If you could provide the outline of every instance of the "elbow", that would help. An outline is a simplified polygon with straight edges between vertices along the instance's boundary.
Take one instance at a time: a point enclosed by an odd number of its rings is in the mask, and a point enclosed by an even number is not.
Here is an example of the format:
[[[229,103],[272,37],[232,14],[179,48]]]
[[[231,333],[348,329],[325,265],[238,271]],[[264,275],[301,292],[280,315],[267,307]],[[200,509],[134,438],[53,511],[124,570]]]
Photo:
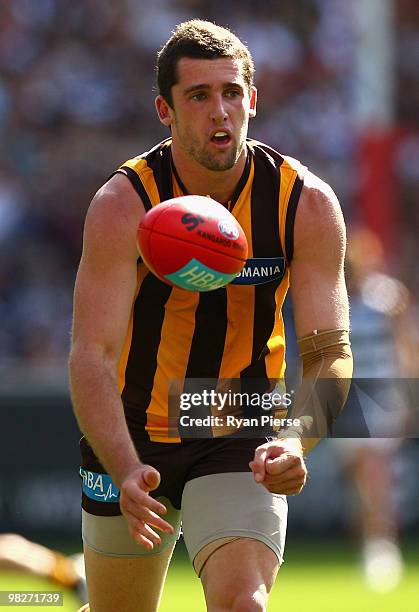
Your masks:
[[[77,343],[73,343],[69,355],[68,366],[70,385],[75,381],[86,376],[91,376],[97,373],[102,375],[110,374],[115,377],[117,372],[117,359],[111,354],[101,345],[89,345]]]
[[[74,344],[71,348],[68,361],[68,368],[70,380],[71,381],[80,369],[84,369],[88,365],[91,360],[87,356],[85,351],[80,347]]]

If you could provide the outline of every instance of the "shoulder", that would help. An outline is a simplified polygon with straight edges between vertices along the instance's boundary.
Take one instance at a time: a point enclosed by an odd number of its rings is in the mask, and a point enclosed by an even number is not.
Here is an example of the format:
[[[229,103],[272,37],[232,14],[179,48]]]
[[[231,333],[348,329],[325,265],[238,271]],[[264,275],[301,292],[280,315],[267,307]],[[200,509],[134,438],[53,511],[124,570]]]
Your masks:
[[[99,189],[93,198],[88,209],[85,222],[84,242],[94,245],[105,241],[109,244],[125,244],[129,250],[136,254],[136,237],[138,225],[145,213],[143,203],[126,176],[121,173],[117,173]]]
[[[144,207],[141,199],[132,186],[128,178],[122,173],[118,172],[97,191],[92,200],[87,213],[86,222],[92,223],[96,221],[110,222],[115,223],[127,223],[131,224],[133,220],[139,220],[145,213]]]
[[[255,157],[264,159],[274,164],[278,170],[278,167],[285,168],[295,173],[302,179],[307,174],[307,167],[303,165],[300,161],[290,156],[285,155],[277,151],[277,150],[263,142],[248,138],[247,143],[248,147]]]
[[[344,256],[346,241],[345,223],[339,201],[331,186],[310,171],[306,171],[304,175],[304,182],[299,201],[296,214],[294,233],[294,259],[303,254],[315,250],[324,249],[340,258]]]

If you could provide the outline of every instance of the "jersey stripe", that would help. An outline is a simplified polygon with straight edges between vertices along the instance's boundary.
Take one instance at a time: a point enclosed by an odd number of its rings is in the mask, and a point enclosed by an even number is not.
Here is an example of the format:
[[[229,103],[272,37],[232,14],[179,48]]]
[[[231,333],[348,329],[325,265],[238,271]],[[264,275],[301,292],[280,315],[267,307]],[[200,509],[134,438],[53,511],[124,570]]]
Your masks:
[[[279,257],[283,256],[279,235],[279,199],[280,181],[277,165],[282,164],[282,158],[275,160],[268,154],[266,158],[254,156],[255,169],[251,197],[251,216],[253,257]],[[240,378],[266,379],[267,375],[265,358],[269,351],[267,343],[272,333],[275,322],[275,293],[281,279],[268,283],[255,286],[254,312],[253,317],[253,338],[252,363],[241,372]]]
[[[151,440],[158,440],[167,436],[166,442],[173,442],[180,441],[173,438],[173,433],[168,438],[168,429],[169,423],[164,421],[167,415],[168,386],[172,380],[181,380],[185,378],[191,345],[195,328],[195,314],[199,300],[199,293],[185,291],[174,287],[165,305],[165,315],[161,332],[161,340],[157,356],[158,367],[154,378],[152,398],[147,410],[147,430]]]
[[[195,314],[195,329],[192,342],[186,374],[186,378],[218,378],[223,354],[227,327],[227,294],[225,289],[223,288],[217,290],[203,293],[200,295],[198,307]]]
[[[253,316],[255,287],[251,285],[231,285],[227,286],[227,319],[230,323],[227,329],[224,354],[220,369],[220,378],[226,378],[239,377],[240,368],[238,364],[251,362],[253,342]],[[248,257],[253,257],[253,250],[251,226],[251,209],[249,205],[254,175],[254,166],[253,155],[249,155],[250,163],[247,181],[241,193],[232,210],[232,214],[237,218],[247,237],[248,245]]]
[[[287,266],[284,276],[275,293],[276,312],[279,314],[275,318],[273,330],[270,338],[267,344],[270,359],[265,359],[267,376],[270,379],[283,378],[285,374],[285,336],[284,323],[282,313],[282,308],[289,286],[289,269]]]
[[[293,254],[293,242],[294,224],[296,211],[304,181],[304,176],[308,168],[302,165],[299,161],[289,157],[285,157],[280,169],[281,177],[281,184],[285,187],[281,189],[280,198],[280,237],[284,252],[287,258],[287,263],[290,264]],[[289,202],[293,193],[293,203]],[[292,191],[295,185],[295,192]],[[287,245],[287,235],[288,237],[288,248]]]
[[[131,168],[127,166],[122,166],[117,172],[125,174],[130,181],[138,195],[139,195],[143,203],[146,212],[151,209],[152,205],[150,199],[146,190],[141,180],[136,172]]]
[[[199,303],[195,316],[195,328],[185,379],[185,385],[188,385],[188,380],[197,378],[204,379],[218,379],[224,350],[227,327],[227,291],[222,288],[217,290],[200,294]],[[211,437],[215,434],[211,427],[200,429],[200,435]],[[216,384],[212,384],[208,381],[205,385],[206,390],[216,389]],[[211,414],[211,407],[207,407],[205,416]]]
[[[234,211],[239,200],[244,201],[241,197],[246,184],[248,181],[251,170],[253,163],[251,155],[247,155],[246,161],[244,169],[240,179],[235,189],[231,199],[227,206],[232,213]]]
[[[137,266],[137,285],[134,302],[132,308],[125,341],[121,356],[118,365],[118,385],[119,391],[122,395],[125,385],[126,370],[131,347],[133,330],[134,307],[141,285],[148,272],[147,268],[144,266]]]
[[[173,198],[172,178],[171,157],[171,150],[169,146],[164,146],[159,150],[153,149],[151,153],[146,157],[147,165],[151,169],[154,182],[155,180],[159,195],[159,203]]]
[[[288,203],[285,228],[285,246],[287,261],[291,262],[293,256],[294,244],[294,227],[297,208],[303,185],[303,180],[297,176],[291,191]]]
[[[164,308],[172,290],[170,286],[158,280],[153,274],[149,273],[142,282],[134,307],[131,348],[126,367],[126,379],[130,382],[129,386],[125,385],[122,395],[124,401],[146,407],[150,404],[153,381],[157,366],[157,354],[161,337],[161,330],[165,313]]]

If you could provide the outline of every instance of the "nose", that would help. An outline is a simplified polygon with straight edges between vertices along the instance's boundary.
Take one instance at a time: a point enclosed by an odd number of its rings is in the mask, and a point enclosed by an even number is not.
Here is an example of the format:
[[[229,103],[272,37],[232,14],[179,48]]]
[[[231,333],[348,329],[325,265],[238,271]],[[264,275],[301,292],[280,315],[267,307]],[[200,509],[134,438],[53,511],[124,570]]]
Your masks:
[[[213,103],[210,114],[210,119],[216,123],[222,123],[227,120],[228,114],[224,106],[223,99],[222,95],[218,95],[213,97]]]

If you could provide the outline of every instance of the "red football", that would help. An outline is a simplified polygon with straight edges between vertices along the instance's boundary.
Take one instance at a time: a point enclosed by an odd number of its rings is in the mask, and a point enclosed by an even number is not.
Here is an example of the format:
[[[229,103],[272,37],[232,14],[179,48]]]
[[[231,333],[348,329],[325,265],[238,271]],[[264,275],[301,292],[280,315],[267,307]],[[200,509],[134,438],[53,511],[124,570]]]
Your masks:
[[[146,213],[138,228],[138,245],[143,261],[158,278],[170,284],[192,291],[207,291],[217,289],[231,282],[241,271],[246,261],[248,249],[247,240],[242,228],[235,218],[224,206],[208,197],[193,195],[189,195],[172,199],[159,204]]]

